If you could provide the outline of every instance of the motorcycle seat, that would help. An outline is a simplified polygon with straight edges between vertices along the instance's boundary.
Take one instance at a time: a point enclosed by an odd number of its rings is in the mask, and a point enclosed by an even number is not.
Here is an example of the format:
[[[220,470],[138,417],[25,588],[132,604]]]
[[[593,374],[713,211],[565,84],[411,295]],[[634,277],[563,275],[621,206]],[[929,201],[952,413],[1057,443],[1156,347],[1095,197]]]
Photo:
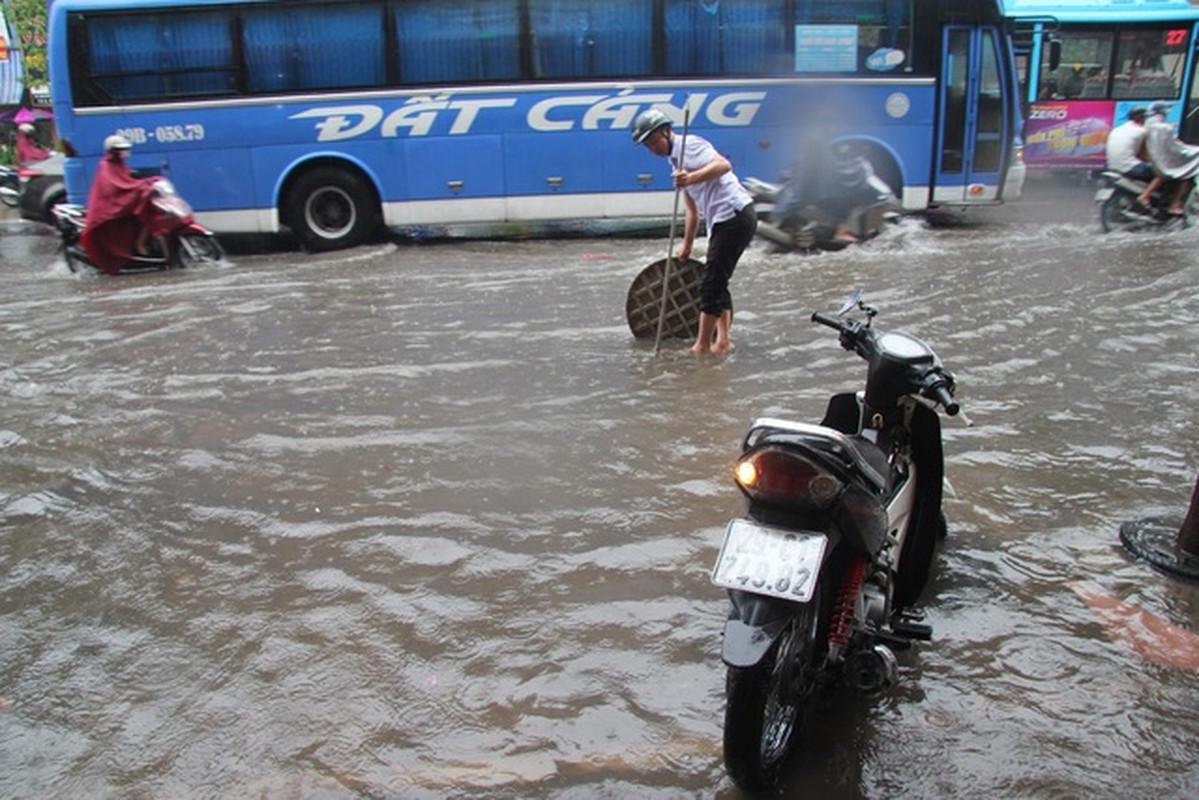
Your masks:
[[[1147,182],[1137,180],[1117,171],[1111,170],[1106,170],[1101,173],[1101,178],[1111,185],[1119,187],[1127,191],[1139,194],[1148,186]]]

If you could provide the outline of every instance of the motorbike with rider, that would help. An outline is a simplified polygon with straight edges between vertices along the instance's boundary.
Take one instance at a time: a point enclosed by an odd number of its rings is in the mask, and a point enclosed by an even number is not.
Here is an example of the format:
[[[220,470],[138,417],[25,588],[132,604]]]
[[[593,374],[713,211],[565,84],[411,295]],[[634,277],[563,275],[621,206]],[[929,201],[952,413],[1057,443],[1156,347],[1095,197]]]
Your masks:
[[[810,142],[781,183],[773,184],[751,176],[744,182],[757,202],[771,207],[768,219],[759,224],[758,235],[785,250],[836,250],[876,237],[888,222],[898,218],[902,206],[890,185],[878,175],[868,156],[850,140],[830,143]]]
[[[1189,225],[1189,216],[1195,212],[1192,206],[1194,180],[1199,171],[1199,148],[1179,140],[1166,118],[1171,105],[1159,102],[1148,108],[1140,106],[1131,109],[1125,122],[1110,131],[1106,146],[1106,169],[1100,176],[1102,183],[1094,198],[1098,208],[1103,231],[1183,228]]]
[[[86,207],[70,204],[58,204],[53,210],[68,265],[74,271],[76,261],[86,263],[107,274],[116,274],[124,271],[166,268],[222,260],[223,250],[211,232],[196,222],[190,206],[178,195],[170,181],[161,176],[136,175],[127,162],[133,144],[125,137],[115,133],[104,140],[105,153],[90,190]]]

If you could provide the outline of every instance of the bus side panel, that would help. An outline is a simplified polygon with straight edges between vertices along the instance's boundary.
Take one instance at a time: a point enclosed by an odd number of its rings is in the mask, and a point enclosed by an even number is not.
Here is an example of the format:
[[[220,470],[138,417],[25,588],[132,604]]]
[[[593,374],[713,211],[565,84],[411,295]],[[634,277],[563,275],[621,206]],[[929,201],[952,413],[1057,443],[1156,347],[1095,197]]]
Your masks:
[[[559,194],[604,191],[606,183],[602,160],[597,155],[615,144],[599,131],[571,134],[536,132],[532,133],[516,132],[505,137],[505,182],[509,194],[518,195]],[[630,152],[634,149],[625,137],[619,137],[625,139],[625,149]]]
[[[441,137],[404,141],[402,167],[407,180],[409,200],[452,199],[458,197],[488,197],[501,196],[504,192],[503,168],[504,156],[501,136],[480,135],[459,139]]]

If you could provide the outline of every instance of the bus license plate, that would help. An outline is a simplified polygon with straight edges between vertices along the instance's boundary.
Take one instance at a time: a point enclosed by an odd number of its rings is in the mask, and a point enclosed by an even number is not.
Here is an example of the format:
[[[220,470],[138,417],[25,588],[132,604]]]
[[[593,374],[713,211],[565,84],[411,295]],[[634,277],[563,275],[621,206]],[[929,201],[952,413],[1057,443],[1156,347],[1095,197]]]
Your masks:
[[[777,597],[798,602],[806,602],[811,599],[828,539],[822,534],[777,528],[742,519],[729,522],[711,578],[713,583],[724,588]]]

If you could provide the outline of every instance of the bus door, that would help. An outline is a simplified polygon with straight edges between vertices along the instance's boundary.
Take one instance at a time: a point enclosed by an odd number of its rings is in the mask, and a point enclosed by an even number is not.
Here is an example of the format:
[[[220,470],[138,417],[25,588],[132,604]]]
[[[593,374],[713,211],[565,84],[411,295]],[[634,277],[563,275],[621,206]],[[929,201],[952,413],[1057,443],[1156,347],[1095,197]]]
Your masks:
[[[943,31],[943,60],[939,85],[938,146],[932,199],[934,204],[992,203],[1000,199],[1003,180],[1010,154],[1014,121],[1008,96],[1015,88],[1008,85],[1011,76],[1004,75],[1000,69],[1003,41],[996,28],[984,26],[946,25]]]
[[[1195,26],[1195,31],[1191,31],[1191,56],[1188,60],[1186,80],[1189,82],[1189,88],[1183,96],[1183,106],[1181,120],[1179,127],[1179,136],[1183,141],[1193,144],[1199,143],[1199,32],[1199,26]]]

